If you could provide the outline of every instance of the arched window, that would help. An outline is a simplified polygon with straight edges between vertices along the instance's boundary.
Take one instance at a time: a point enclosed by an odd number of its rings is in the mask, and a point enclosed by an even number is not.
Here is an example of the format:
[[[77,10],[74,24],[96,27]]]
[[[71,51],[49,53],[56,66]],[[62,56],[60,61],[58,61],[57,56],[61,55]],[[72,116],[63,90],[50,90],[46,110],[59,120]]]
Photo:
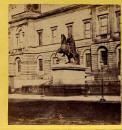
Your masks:
[[[121,59],[121,47],[119,45],[116,49],[116,60],[117,58],[116,62],[117,60],[117,65],[118,69],[120,69]]]
[[[24,35],[25,35],[22,27],[19,27],[17,30],[16,36],[17,42],[17,47],[22,47],[22,44],[24,40]]]
[[[20,29],[19,32],[19,40],[18,38],[20,44],[21,43],[23,42],[24,33],[22,29]]]
[[[16,58],[16,73],[22,72],[21,71],[21,62],[20,58]]]
[[[43,60],[41,56],[40,55],[37,59],[37,71],[43,71]]]
[[[43,69],[43,60],[42,59],[38,59],[39,61],[39,71],[42,71]]]
[[[108,52],[106,47],[100,47],[98,50],[98,68],[101,69],[101,67],[108,64]]]

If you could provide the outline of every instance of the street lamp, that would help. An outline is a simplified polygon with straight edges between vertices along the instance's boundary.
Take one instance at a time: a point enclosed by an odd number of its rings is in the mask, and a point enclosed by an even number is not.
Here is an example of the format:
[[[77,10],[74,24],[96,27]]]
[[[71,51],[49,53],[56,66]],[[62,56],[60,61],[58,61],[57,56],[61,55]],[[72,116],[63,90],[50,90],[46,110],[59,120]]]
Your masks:
[[[100,101],[105,102],[103,101],[107,101],[104,99],[104,88],[103,75],[104,77],[103,72],[103,63],[101,66],[101,77],[102,75],[101,84],[101,97]]]

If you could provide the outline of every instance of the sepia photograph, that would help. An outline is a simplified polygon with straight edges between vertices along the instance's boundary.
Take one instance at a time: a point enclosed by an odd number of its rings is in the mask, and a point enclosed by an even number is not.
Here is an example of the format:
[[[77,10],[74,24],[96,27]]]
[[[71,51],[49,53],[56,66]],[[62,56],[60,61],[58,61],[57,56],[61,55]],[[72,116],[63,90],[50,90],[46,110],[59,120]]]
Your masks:
[[[83,4],[8,4],[8,37],[9,41],[8,64],[9,71],[8,78],[9,82],[8,91],[8,125],[120,125],[121,121],[121,87],[120,83],[121,53],[121,29],[120,27],[121,5],[109,5],[101,4],[97,5]]]

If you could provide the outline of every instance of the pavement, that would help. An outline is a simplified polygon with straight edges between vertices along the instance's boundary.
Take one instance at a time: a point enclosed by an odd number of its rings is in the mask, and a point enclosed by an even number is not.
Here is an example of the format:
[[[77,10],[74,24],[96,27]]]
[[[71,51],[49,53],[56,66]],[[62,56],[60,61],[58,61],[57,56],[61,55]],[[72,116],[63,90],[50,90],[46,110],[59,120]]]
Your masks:
[[[53,96],[37,95],[32,95],[28,94],[30,95],[18,94],[9,94],[8,97],[9,101],[14,101],[12,102],[17,101],[17,102],[22,101],[78,101],[91,102],[95,102],[110,103],[108,102],[113,103],[120,103],[121,101],[121,97],[119,96],[104,96],[105,101],[100,101],[100,100],[102,97],[98,95],[92,95],[84,96],[86,95],[72,96]]]

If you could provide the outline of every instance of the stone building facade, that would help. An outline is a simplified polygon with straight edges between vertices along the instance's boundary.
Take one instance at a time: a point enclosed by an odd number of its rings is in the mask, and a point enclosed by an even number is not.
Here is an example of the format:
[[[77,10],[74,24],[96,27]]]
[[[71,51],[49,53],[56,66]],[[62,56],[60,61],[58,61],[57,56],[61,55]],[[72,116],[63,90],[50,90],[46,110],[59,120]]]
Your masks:
[[[52,69],[51,71],[52,60],[51,58],[54,53],[60,46],[61,38],[61,34],[65,34],[67,38],[71,33],[76,43],[77,50],[80,56],[80,65],[86,67],[86,81],[94,80],[94,76],[90,76],[95,72],[97,72],[103,68],[109,68],[113,69],[115,67],[120,70],[120,61],[121,57],[120,56],[121,52],[120,47],[120,5],[43,5],[45,4],[40,5],[34,4],[35,5],[28,4],[26,5],[9,5],[9,84],[10,88],[20,88],[27,85],[40,85],[44,83],[50,83],[52,79]]]

